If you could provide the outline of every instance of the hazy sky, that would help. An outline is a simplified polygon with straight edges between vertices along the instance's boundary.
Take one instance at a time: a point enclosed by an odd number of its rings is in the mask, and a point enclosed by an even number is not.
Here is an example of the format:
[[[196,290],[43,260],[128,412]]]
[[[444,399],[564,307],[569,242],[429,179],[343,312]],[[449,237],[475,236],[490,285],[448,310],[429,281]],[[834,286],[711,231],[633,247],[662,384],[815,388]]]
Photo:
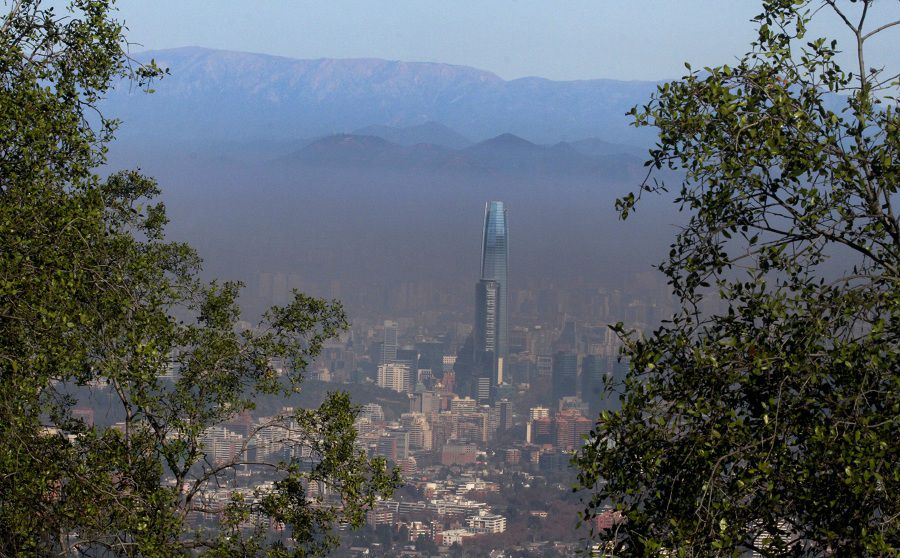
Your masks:
[[[454,63],[490,70],[507,79],[534,75],[555,79],[615,78],[620,79],[661,79],[681,76],[686,59],[697,66],[730,63],[747,48],[754,35],[750,18],[761,10],[756,0],[261,0],[119,0],[121,15],[130,29],[129,38],[143,46],[134,46],[134,51],[193,45],[224,49],[267,53],[299,58],[339,58],[362,57]],[[900,38],[900,32],[894,32],[871,45],[871,63],[898,63],[900,54],[894,46]],[[825,14],[820,28],[831,36],[848,37],[833,14]],[[900,17],[900,2],[889,0],[875,6],[886,16]]]

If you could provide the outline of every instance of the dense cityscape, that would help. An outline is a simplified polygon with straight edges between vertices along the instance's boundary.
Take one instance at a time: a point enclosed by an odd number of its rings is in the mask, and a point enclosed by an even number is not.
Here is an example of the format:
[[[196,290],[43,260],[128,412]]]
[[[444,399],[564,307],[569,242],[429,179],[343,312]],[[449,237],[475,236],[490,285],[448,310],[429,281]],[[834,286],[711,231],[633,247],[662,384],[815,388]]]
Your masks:
[[[473,281],[474,312],[454,310],[427,290],[404,284],[405,295],[393,319],[352,319],[351,329],[325,346],[319,359],[310,367],[297,404],[316,406],[325,391],[348,390],[360,408],[356,423],[359,447],[401,469],[403,484],[391,499],[380,501],[367,515],[367,529],[345,533],[341,556],[455,556],[469,548],[475,555],[510,556],[563,556],[585,548],[587,531],[574,529],[580,499],[571,489],[575,477],[568,460],[587,438],[600,411],[616,407],[615,383],[622,381],[627,364],[619,359],[620,340],[608,325],[620,321],[640,330],[660,320],[667,309],[662,298],[643,298],[597,287],[527,289],[515,285],[515,266],[508,270],[510,235],[503,202],[487,202],[485,209],[481,277]],[[271,487],[275,477],[254,463],[315,460],[313,453],[291,436],[298,428],[289,418],[293,407],[278,408],[275,401],[260,401],[256,409],[206,431],[201,439],[211,468],[235,464],[233,478],[201,494],[208,512],[192,512],[191,520],[197,526],[218,521],[218,513],[237,492],[254,499]],[[259,273],[256,296],[262,303],[282,304],[299,277],[284,273]],[[306,488],[311,498],[329,498],[328,488],[314,483]],[[610,528],[617,516],[611,511],[596,518],[595,528]],[[74,414],[95,421],[95,409],[80,406]],[[170,369],[169,379],[178,379],[178,369]]]
[[[380,501],[368,514],[366,530],[344,533],[343,556],[412,556],[455,555],[468,548],[477,555],[497,550],[492,556],[563,556],[585,547],[587,531],[574,529],[580,497],[571,491],[574,475],[568,460],[587,438],[600,411],[616,407],[616,383],[622,381],[627,364],[619,359],[620,340],[608,326],[619,321],[642,330],[661,320],[670,307],[643,284],[644,298],[620,291],[588,286],[528,288],[516,285],[515,267],[508,271],[510,237],[505,204],[494,201],[485,204],[481,278],[474,278],[470,304],[438,296],[436,291],[415,283],[399,286],[400,296],[384,297],[385,305],[397,309],[392,319],[351,316],[351,329],[327,345],[308,371],[296,404],[311,407],[319,404],[326,391],[348,390],[359,408],[356,424],[359,445],[372,456],[381,456],[402,472],[403,484],[392,499]],[[253,463],[315,459],[292,435],[291,407],[281,407],[274,401],[260,401],[255,410],[206,431],[201,439],[211,468],[240,463],[230,481],[202,494],[208,513],[192,512],[192,520],[197,526],[218,521],[217,512],[238,492],[257,499],[276,479]],[[292,288],[308,287],[297,274],[261,272],[257,276],[256,304],[284,304]],[[85,405],[73,412],[91,422],[104,420],[103,413]],[[310,496],[329,498],[326,486],[307,486]],[[598,516],[596,528],[609,527],[616,514]],[[327,287],[338,297],[340,286],[332,281]],[[166,374],[171,381],[178,378],[177,368]]]

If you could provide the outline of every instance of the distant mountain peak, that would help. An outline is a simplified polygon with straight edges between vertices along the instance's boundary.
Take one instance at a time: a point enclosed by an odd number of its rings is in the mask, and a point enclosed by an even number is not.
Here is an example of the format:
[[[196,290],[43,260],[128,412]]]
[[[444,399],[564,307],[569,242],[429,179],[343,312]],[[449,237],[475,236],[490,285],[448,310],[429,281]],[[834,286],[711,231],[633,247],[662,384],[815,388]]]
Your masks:
[[[511,133],[504,133],[481,142],[472,147],[481,149],[493,147],[500,148],[527,149],[537,148],[537,145],[523,138]]]
[[[504,133],[485,141],[496,143],[511,143],[525,145],[534,145],[533,143],[512,133]]]

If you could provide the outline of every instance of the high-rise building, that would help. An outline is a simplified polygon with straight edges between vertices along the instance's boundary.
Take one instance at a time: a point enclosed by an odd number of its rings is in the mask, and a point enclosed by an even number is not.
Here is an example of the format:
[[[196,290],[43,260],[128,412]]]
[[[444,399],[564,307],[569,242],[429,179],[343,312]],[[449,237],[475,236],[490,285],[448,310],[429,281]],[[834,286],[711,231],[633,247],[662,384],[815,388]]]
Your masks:
[[[378,439],[376,449],[376,453],[396,462],[409,456],[409,432],[401,429],[385,431]]]
[[[475,383],[473,389],[473,393],[479,404],[487,404],[490,402],[492,393],[492,384],[491,377],[483,374],[475,378]]]
[[[410,367],[407,363],[389,362],[379,366],[378,370],[377,385],[381,387],[402,393],[409,392],[411,387],[410,380]]]
[[[548,416],[531,421],[529,425],[531,427],[526,429],[526,442],[538,445],[554,444],[554,420]]]
[[[425,391],[410,395],[410,412],[428,414],[434,412],[439,412],[441,409],[441,401],[440,394],[434,391]]]
[[[486,510],[480,510],[477,515],[468,518],[467,522],[470,530],[477,534],[492,533],[503,533],[506,529],[506,518],[500,515],[488,513]]]
[[[503,203],[499,201],[493,201],[486,204],[484,226],[482,253],[481,280],[492,280],[498,283],[499,290],[498,304],[497,347],[496,351],[498,358],[507,356],[508,313],[508,230],[507,213]]]
[[[578,351],[578,344],[577,327],[575,319],[569,316],[564,316],[563,327],[558,340],[557,345],[560,350]]]
[[[475,355],[476,361],[484,357],[483,353],[491,353],[496,355],[498,351],[499,331],[500,285],[498,281],[490,279],[481,279],[476,285],[476,317],[474,327]]]
[[[472,412],[457,414],[456,419],[455,437],[458,441],[480,444],[488,442],[491,437],[491,428],[490,413],[488,409],[488,412]]]
[[[587,416],[590,412],[589,405],[583,401],[579,396],[562,396],[558,402],[558,411],[561,412],[573,410],[585,416]]]
[[[511,465],[518,465],[521,460],[521,451],[516,448],[505,449],[505,463]]]
[[[541,406],[537,406],[529,409],[529,420],[536,420],[540,418],[548,418],[550,415],[550,409]]]
[[[359,416],[366,418],[373,422],[379,423],[385,420],[383,409],[380,404],[373,403],[363,404]]]
[[[381,364],[389,363],[395,361],[397,357],[398,345],[398,326],[397,322],[389,320],[385,320],[383,325],[384,327],[384,335],[383,339]]]
[[[556,444],[557,448],[563,451],[572,451],[578,449],[584,442],[584,437],[590,434],[594,423],[589,419],[585,418],[578,410],[568,410],[559,413],[556,418],[557,428],[557,437]]]
[[[577,387],[577,353],[566,351],[558,351],[553,355],[552,372],[552,381],[554,406],[559,399],[565,396],[572,396],[576,395]]]
[[[401,417],[401,422],[404,427],[409,433],[409,448],[415,450],[431,450],[433,446],[433,439],[431,427],[425,415],[421,413],[404,413]]]
[[[513,407],[511,401],[508,399],[501,399],[495,403],[494,408],[496,415],[496,429],[502,432],[511,429],[513,425]]]
[[[398,348],[394,351],[395,355],[393,362],[406,365],[410,368],[410,379],[411,387],[414,387],[417,380],[418,362],[418,354],[416,350],[412,348],[407,347],[403,348]]]
[[[446,465],[462,465],[474,463],[477,455],[477,446],[473,444],[467,444],[456,443],[443,446],[441,454],[441,464]]]
[[[550,416],[550,411],[547,407],[534,407],[529,410],[528,421],[526,424],[526,443],[536,443],[538,431],[542,431],[549,437],[551,421]]]
[[[490,385],[497,385],[502,382],[503,366],[508,350],[508,232],[507,213],[503,203],[498,200],[486,203],[482,248],[481,277],[476,286],[476,306],[474,334],[474,358],[476,366],[475,377],[490,377]]]
[[[388,433],[383,433],[377,442],[376,453],[381,456],[393,461],[396,461],[397,457],[397,439]]]
[[[453,413],[457,413],[474,412],[477,407],[477,402],[473,399],[466,397],[462,398],[455,398],[450,401],[450,411]]]

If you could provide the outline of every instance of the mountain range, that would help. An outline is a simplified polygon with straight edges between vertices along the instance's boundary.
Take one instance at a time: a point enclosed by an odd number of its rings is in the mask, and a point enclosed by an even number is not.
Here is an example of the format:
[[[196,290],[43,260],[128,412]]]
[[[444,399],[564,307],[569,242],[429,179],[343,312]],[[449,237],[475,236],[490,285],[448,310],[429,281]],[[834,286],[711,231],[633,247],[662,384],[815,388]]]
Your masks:
[[[285,156],[278,158],[276,162],[288,168],[303,167],[350,169],[399,173],[422,172],[437,175],[473,176],[478,175],[583,177],[606,183],[620,179],[636,179],[643,164],[636,148],[630,154],[627,146],[604,144],[599,140],[583,140],[572,144],[563,142],[552,145],[538,145],[512,134],[503,134],[478,143],[455,149],[419,134],[424,141],[402,145],[373,134],[379,129],[368,127],[370,134],[338,134],[322,137]],[[452,137],[448,128],[431,128],[441,130],[443,136]],[[404,137],[403,129],[396,129],[395,137]]]
[[[431,134],[435,122],[455,130],[442,144],[457,148],[508,132],[540,144],[594,138],[613,143],[646,145],[654,139],[652,131],[630,127],[626,112],[634,105],[645,102],[656,88],[657,82],[606,80],[554,81],[536,77],[505,80],[492,73],[469,67],[437,63],[392,61],[376,59],[328,59],[302,60],[266,55],[189,47],[134,54],[136,61],[154,60],[171,74],[153,84],[154,94],[147,94],[130,83],[121,83],[105,100],[104,110],[123,120],[120,138],[160,142],[234,139],[237,135],[246,140],[290,140],[342,133],[375,134],[400,144],[418,143],[416,133]],[[395,129],[407,129],[400,136]]]

